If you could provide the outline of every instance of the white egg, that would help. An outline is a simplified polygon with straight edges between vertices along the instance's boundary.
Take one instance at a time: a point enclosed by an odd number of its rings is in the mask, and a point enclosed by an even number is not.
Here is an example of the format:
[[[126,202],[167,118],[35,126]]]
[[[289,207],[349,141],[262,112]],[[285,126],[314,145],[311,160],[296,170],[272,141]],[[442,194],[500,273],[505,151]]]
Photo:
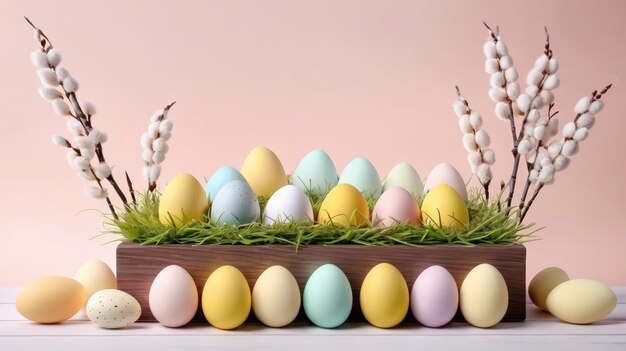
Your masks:
[[[89,319],[100,327],[108,329],[115,329],[124,327],[133,323],[138,320],[141,315],[141,307],[139,303],[134,297],[127,293],[120,290],[112,289],[104,289],[93,294],[87,303],[86,312]]]
[[[263,216],[263,221],[264,225],[271,225],[276,222],[280,223],[293,222],[313,221],[313,211],[311,203],[309,199],[301,189],[294,185],[286,185],[275,192],[268,201],[265,208]]]
[[[447,163],[440,163],[432,169],[427,178],[423,188],[424,194],[439,184],[446,184],[452,187],[460,195],[463,200],[467,200],[468,196],[465,183],[457,170],[451,165]]]

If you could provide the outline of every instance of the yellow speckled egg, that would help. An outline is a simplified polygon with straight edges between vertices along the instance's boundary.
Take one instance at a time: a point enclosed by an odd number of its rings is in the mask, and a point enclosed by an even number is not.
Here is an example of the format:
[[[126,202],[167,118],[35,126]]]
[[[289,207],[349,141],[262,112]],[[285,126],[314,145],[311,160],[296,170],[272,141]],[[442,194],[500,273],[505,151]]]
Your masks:
[[[191,174],[182,173],[173,178],[166,186],[162,194],[159,205],[159,219],[162,224],[180,226],[192,220],[199,221],[204,221],[206,213],[208,209],[208,200],[200,183]]]
[[[542,310],[548,311],[546,301],[549,294],[555,287],[569,280],[567,273],[560,268],[556,267],[549,267],[536,274],[529,283],[528,294],[533,303]]]
[[[212,273],[207,280],[204,286],[202,296],[202,309],[205,317],[211,325],[221,329],[234,329],[244,323],[248,316],[251,308],[251,295],[249,286],[243,274],[236,268],[230,265],[226,265],[219,268]]]
[[[617,302],[617,298],[614,292],[606,285],[596,281],[585,279],[574,279],[563,283],[554,288],[548,295],[546,304],[549,311],[556,317],[566,322],[576,324],[590,324],[598,321],[610,314],[616,306]]]
[[[241,169],[241,173],[249,184],[258,197],[270,198],[274,192],[287,184],[287,177],[283,166],[277,156],[270,149],[260,146],[255,148],[248,154],[243,163]]]
[[[486,328],[492,327],[500,322],[504,316],[508,308],[508,291],[506,283],[503,277],[496,267],[490,264],[480,264],[472,269],[467,275],[460,288],[459,301],[461,311],[465,319],[471,324],[477,327]]]
[[[361,226],[368,222],[369,216],[369,207],[363,195],[353,186],[349,184],[339,184],[332,189],[327,195],[323,201],[318,214],[318,222],[322,224],[327,224],[332,223],[347,226]]]
[[[408,311],[409,305],[409,291],[405,279],[399,270],[389,263],[380,263],[370,270],[364,280],[360,292],[360,304],[362,312],[366,319],[373,325],[380,328],[390,328],[399,324],[405,317]]]
[[[51,276],[33,282],[25,286],[19,293],[16,299],[16,306],[19,313],[26,318],[32,321],[40,323],[56,323],[64,321],[70,318],[82,308],[86,300],[87,296],[86,290],[80,283],[73,279],[60,276]]]
[[[459,194],[450,186],[446,184],[439,184],[430,190],[425,197],[422,204],[421,209],[422,222],[426,225],[451,228],[459,230],[465,229],[469,223],[469,214],[465,202]]]

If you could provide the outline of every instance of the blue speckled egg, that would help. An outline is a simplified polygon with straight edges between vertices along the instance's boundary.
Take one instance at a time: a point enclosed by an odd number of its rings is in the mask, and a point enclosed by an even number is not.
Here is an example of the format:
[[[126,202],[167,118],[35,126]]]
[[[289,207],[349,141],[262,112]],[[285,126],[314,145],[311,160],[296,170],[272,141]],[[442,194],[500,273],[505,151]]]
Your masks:
[[[303,294],[303,304],[304,310],[308,318],[315,324],[320,327],[327,328],[334,328],[339,326],[345,322],[352,310],[353,298],[350,284],[346,276],[341,269],[332,264],[325,264],[314,271],[307,281]]]
[[[323,198],[338,182],[338,176],[336,168],[332,160],[327,153],[320,149],[317,149],[307,154],[300,162],[291,177],[291,183],[304,191],[309,191],[317,194]]]
[[[236,169],[229,166],[225,166],[218,169],[211,177],[208,181],[204,188],[205,194],[210,200],[215,199],[219,191],[224,185],[230,181],[235,180],[245,181],[245,179],[241,173]]]
[[[260,207],[257,196],[247,182],[239,180],[232,180],[224,185],[217,194],[212,203],[210,220],[214,222],[219,226],[230,225],[239,225],[251,223],[257,220],[260,215]]]

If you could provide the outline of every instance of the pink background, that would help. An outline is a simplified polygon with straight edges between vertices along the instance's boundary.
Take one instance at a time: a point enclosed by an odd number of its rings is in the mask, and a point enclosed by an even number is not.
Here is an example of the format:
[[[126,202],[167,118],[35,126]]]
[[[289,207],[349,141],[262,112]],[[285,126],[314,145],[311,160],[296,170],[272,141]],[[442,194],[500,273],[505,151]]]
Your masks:
[[[65,132],[65,124],[36,93],[39,83],[28,57],[34,46],[30,29],[21,16],[26,14],[48,34],[65,55],[64,64],[81,83],[79,97],[93,101],[99,110],[94,123],[111,135],[105,149],[119,181],[127,169],[138,187],[142,188],[139,136],[146,128],[151,113],[173,99],[179,102],[169,115],[176,122],[161,182],[183,171],[202,179],[224,164],[239,166],[250,148],[264,144],[276,152],[289,172],[308,151],[321,146],[331,155],[340,171],[355,156],[369,157],[383,177],[397,162],[410,161],[424,178],[435,164],[444,161],[454,164],[467,179],[470,174],[452,106],[455,83],[460,85],[474,108],[482,113],[497,153],[496,180],[509,179],[511,142],[508,125],[493,117],[493,103],[487,98],[488,78],[483,69],[482,45],[487,36],[481,20],[499,26],[524,80],[528,68],[544,47],[543,25],[550,27],[555,55],[560,61],[562,86],[556,92],[561,122],[573,119],[573,104],[582,96],[611,82],[616,86],[606,97],[607,106],[568,170],[557,175],[557,182],[543,192],[528,218],[547,228],[539,233],[542,240],[528,244],[528,277],[550,265],[562,266],[571,276],[597,279],[613,285],[626,285],[626,234],[623,223],[626,197],[625,166],[626,97],[621,79],[626,75],[625,2],[616,1],[390,1],[227,1],[0,1],[0,43],[2,47],[0,116],[2,123],[0,227],[2,231],[0,284],[20,284],[48,274],[72,274],[86,259],[99,258],[114,266],[115,244],[104,244],[115,237],[91,238],[102,230],[100,214],[83,209],[107,210],[104,202],[83,197],[83,182],[66,164],[64,151],[52,145],[49,136]]]

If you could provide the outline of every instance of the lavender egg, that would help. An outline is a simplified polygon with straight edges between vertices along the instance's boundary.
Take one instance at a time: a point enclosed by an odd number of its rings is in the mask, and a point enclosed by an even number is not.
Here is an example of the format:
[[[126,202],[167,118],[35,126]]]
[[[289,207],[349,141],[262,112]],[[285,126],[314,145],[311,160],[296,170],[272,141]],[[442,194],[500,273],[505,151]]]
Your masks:
[[[417,278],[413,286],[411,293],[411,309],[414,316],[420,323],[428,327],[440,327],[449,323],[454,316],[457,310],[459,302],[459,295],[457,286],[455,281],[451,274],[443,267],[436,265],[428,268],[421,273]]]

